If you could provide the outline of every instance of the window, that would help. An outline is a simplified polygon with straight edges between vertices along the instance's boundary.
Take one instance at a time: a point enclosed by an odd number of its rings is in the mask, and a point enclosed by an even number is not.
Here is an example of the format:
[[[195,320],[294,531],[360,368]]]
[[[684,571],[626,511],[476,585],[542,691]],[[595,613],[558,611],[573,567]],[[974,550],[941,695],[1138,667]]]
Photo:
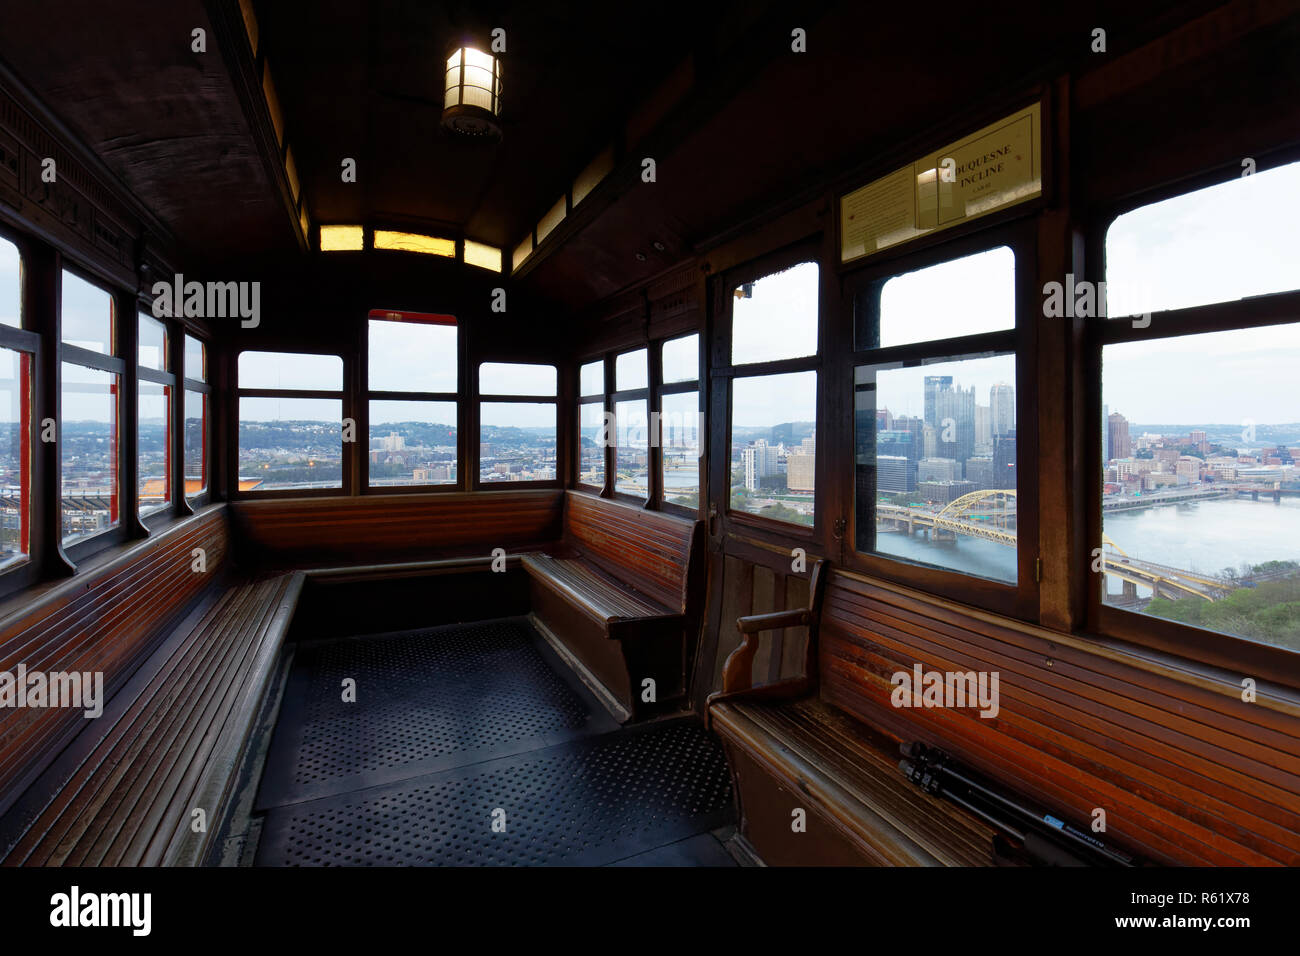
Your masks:
[[[936,360],[858,367],[855,376],[855,420],[858,521],[857,549],[1015,584],[1017,579],[1016,500],[1015,355],[991,355],[954,361]]]
[[[394,250],[452,258],[456,256],[455,241],[451,239],[397,231],[377,230],[374,233],[374,248],[378,250]]]
[[[467,239],[464,242],[463,260],[467,264],[499,273],[503,270],[503,254],[501,249],[490,245]]]
[[[0,346],[0,571],[9,567],[30,556],[31,493],[32,391],[32,354]]]
[[[819,268],[816,262],[804,262],[754,280],[733,284],[730,289],[732,378],[729,459],[729,510],[796,525],[813,526],[815,517],[815,490]]]
[[[114,304],[110,293],[65,270],[62,274],[62,314],[61,318],[62,340],[64,344],[106,355],[113,355],[115,320]]]
[[[33,375],[38,334],[23,330],[21,286],[22,264],[17,246],[0,238],[0,571],[8,570],[24,563],[31,553],[33,406]]]
[[[581,366],[579,376],[578,477],[578,483],[600,489],[604,488],[606,476],[605,450],[609,442],[605,429],[605,364],[602,359]]]
[[[862,307],[855,310],[855,341],[859,349],[893,347],[1015,328],[1014,254],[1006,245],[988,250],[878,281],[878,288],[858,298]]]
[[[927,565],[1013,585],[1018,581],[1015,313],[1015,255],[1006,245],[868,282],[855,299],[856,342],[869,344],[854,374],[856,550],[901,561]],[[970,334],[992,342],[993,348],[967,352],[959,343]],[[901,349],[907,352],[905,359],[871,361],[882,349]]]
[[[171,448],[172,397],[175,389],[175,376],[169,373],[166,324],[144,313],[138,316],[138,414],[137,418],[138,508],[141,516],[165,509],[172,501]]]
[[[743,283],[733,290],[731,356],[733,365],[737,365],[816,355],[818,346],[817,317],[819,270],[817,263],[805,262],[753,282]]]
[[[1105,237],[1107,290],[1110,317],[1165,310],[1140,322],[1102,321],[1102,415],[1096,435],[1101,445],[1099,587],[1101,621],[1107,629],[1160,641],[1167,634],[1177,648],[1196,638],[1176,625],[1188,625],[1269,649],[1300,652],[1300,424],[1295,372],[1300,355],[1300,271],[1289,236],[1291,217],[1300,212],[1300,163],[1293,163],[1138,208],[1115,219]],[[1223,303],[1193,323],[1183,309]],[[1246,648],[1241,643],[1227,653],[1239,661]],[[1251,298],[1249,313],[1235,301]]]
[[[369,486],[455,486],[458,482],[458,328],[454,316],[372,311],[368,326],[369,441],[367,474]]]
[[[553,481],[557,480],[557,369],[552,365],[484,363],[479,368],[479,412],[480,432],[478,485],[482,487],[515,482]]]
[[[184,494],[190,502],[200,498],[209,491],[208,449],[209,425],[209,399],[211,387],[207,382],[206,361],[206,346],[200,341],[187,335],[184,341],[184,406],[183,410],[184,436]]]
[[[319,246],[321,251],[362,251],[364,247],[364,227],[357,225],[321,225],[319,229]]]
[[[648,349],[640,349],[616,355],[615,360],[615,391],[613,395],[614,426],[613,443],[614,493],[634,496],[643,501],[649,499],[649,469],[650,443],[648,413],[649,404],[648,377]]]
[[[0,324],[21,329],[21,289],[22,263],[17,247],[8,241],[0,238]]]
[[[730,509],[784,522],[812,526],[814,521],[814,498],[813,465],[815,457],[817,373],[810,371],[777,375],[736,378],[732,392],[732,445]]]
[[[647,388],[648,383],[648,370],[647,359],[648,353],[646,349],[640,349],[635,351],[624,353],[617,356],[615,362],[615,391],[622,392]]]
[[[663,342],[660,350],[662,377],[660,400],[659,433],[661,489],[664,503],[698,511],[700,502],[702,439],[702,415],[700,409],[699,334],[693,334]]]
[[[125,361],[115,357],[115,308],[112,294],[65,270],[62,274],[62,306],[61,321],[62,353],[61,416],[59,442],[62,474],[61,519],[63,544],[70,546],[119,525],[119,404]]]
[[[615,492],[632,495],[644,500],[648,498],[649,456],[649,426],[646,399],[631,401],[620,401],[615,404]]]
[[[247,351],[238,356],[238,474],[240,490],[251,491],[335,489],[343,486],[342,454],[343,382],[343,361],[338,355]]]
[[[1117,217],[1107,231],[1105,243],[1107,314],[1113,318],[1238,300],[1256,296],[1300,289],[1300,257],[1296,256],[1294,224],[1300,216],[1300,166],[1299,162],[1232,179],[1214,186],[1141,207]]]

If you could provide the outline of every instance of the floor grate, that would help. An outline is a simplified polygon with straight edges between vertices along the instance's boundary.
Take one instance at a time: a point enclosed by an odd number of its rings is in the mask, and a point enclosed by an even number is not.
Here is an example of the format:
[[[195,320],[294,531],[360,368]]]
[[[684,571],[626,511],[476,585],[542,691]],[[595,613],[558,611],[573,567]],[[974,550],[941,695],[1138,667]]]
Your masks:
[[[596,736],[388,785],[274,809],[267,814],[257,857],[258,865],[288,866],[361,865],[600,865],[623,861],[726,824],[732,820],[730,777],[719,744],[691,717]]]
[[[524,620],[508,619],[432,628],[398,634],[306,643],[298,648],[257,800],[258,810],[356,790],[560,743],[617,726]],[[344,680],[355,680],[355,702],[344,702]]]

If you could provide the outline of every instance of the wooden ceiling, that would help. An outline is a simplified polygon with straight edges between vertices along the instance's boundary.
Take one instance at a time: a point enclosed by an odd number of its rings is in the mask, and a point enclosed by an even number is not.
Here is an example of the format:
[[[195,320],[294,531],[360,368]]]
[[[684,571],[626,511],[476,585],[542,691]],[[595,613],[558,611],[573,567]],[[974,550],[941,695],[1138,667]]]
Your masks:
[[[617,4],[510,0],[475,4],[393,0],[257,0],[261,42],[275,82],[313,222],[370,221],[449,229],[511,250],[602,147],[623,139],[628,121],[684,61],[693,64],[688,85],[644,140],[659,162],[654,185],[624,175],[559,233],[523,280],[536,292],[570,308],[580,308],[665,269],[744,220],[852,167],[866,167],[906,139],[1057,69],[1088,64],[1091,29],[1107,29],[1109,56],[1121,53],[1217,4],[1106,0],[1065,9],[1025,0],[997,5],[896,5],[762,2]],[[241,104],[230,63],[215,47],[212,22],[239,14],[234,0],[170,0],[136,16],[110,4],[66,0],[58,4],[4,4],[0,16],[0,55],[197,256],[211,263],[299,255],[291,221]],[[506,29],[501,144],[458,143],[439,130],[443,50],[463,29]],[[209,53],[192,53],[189,36],[195,27],[208,29]],[[342,183],[339,164],[345,156],[357,159],[358,183]],[[790,30],[808,30],[808,53],[791,53]]]
[[[211,42],[213,27],[201,0],[170,0],[166,3],[121,5],[85,0],[61,0],[57,3],[0,3],[0,54],[40,99],[94,150],[134,195],[174,232],[186,252],[206,258],[221,259],[294,248],[291,222],[271,184],[224,61],[212,42],[205,55],[191,52],[192,30],[202,28]]]

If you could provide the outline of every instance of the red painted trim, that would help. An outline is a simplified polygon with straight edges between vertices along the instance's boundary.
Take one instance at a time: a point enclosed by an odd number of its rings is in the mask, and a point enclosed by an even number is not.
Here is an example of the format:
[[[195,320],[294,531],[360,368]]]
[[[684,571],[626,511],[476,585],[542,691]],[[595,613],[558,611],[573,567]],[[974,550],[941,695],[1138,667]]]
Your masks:
[[[398,321],[425,324],[454,326],[458,324],[455,316],[433,313],[406,312],[402,311],[378,309],[372,309],[368,314],[368,319],[375,320]]]

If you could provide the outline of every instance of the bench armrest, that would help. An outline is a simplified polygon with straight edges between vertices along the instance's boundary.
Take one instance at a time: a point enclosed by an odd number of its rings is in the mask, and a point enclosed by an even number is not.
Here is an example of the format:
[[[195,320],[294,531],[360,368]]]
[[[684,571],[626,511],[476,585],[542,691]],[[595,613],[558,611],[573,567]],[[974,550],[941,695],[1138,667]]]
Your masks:
[[[746,616],[738,618],[737,625],[740,632],[747,635],[768,630],[782,629],[788,627],[805,626],[810,623],[812,613],[807,609],[794,609],[757,615]]]
[[[741,642],[728,656],[724,664],[721,689],[706,698],[705,721],[708,726],[708,709],[717,701],[742,697],[750,699],[779,699],[801,695],[815,687],[816,634],[825,562],[819,559],[814,567],[810,583],[807,607],[741,617],[737,619],[737,627],[741,635]],[[809,632],[804,664],[804,672],[801,676],[753,687],[752,666],[765,632],[807,625]]]

